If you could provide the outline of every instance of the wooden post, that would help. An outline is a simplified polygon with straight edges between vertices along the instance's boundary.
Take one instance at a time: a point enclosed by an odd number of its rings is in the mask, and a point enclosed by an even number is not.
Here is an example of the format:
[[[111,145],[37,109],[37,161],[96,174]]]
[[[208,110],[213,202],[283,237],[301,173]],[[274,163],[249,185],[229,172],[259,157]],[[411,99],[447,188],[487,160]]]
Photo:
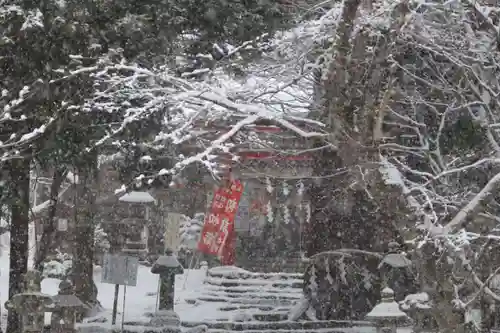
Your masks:
[[[113,304],[112,315],[112,325],[115,325],[116,323],[117,311],[117,307],[119,291],[119,285],[117,284],[116,283],[115,287]]]

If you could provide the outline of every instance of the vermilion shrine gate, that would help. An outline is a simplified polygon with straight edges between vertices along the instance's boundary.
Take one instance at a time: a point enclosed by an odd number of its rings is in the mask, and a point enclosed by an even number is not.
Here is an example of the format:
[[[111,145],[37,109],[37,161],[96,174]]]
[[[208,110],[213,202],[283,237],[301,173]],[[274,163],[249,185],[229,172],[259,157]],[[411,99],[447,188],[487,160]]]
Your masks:
[[[203,133],[203,141],[212,142],[225,134],[229,134],[224,143],[225,148],[218,149],[211,154],[216,155],[217,170],[222,179],[229,177],[240,180],[244,185],[244,194],[240,202],[235,226],[238,237],[236,245],[237,260],[235,265],[249,269],[254,269],[262,271],[296,269],[297,260],[301,254],[304,232],[310,217],[310,204],[305,191],[312,177],[314,159],[313,152],[314,141],[322,137],[320,124],[303,118],[295,117],[286,117],[278,119],[260,118],[250,124],[239,127],[244,115],[231,117],[223,121],[196,123],[195,128]],[[213,175],[206,175],[205,180],[208,184],[215,181]],[[219,185],[214,183],[214,189]]]

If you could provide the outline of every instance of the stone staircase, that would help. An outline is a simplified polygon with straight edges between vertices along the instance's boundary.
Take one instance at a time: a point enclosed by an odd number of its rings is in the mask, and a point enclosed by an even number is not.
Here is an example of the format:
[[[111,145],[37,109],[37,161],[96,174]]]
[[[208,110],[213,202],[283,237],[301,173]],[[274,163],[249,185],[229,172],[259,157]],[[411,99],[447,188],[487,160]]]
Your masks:
[[[203,291],[194,298],[184,300],[188,303],[200,306],[216,306],[221,318],[214,318],[216,322],[245,322],[249,321],[272,322],[286,320],[290,309],[302,298],[302,274],[288,273],[253,273],[236,267],[229,269],[225,267],[218,267],[208,270],[204,283]]]
[[[192,333],[201,333],[205,332],[214,333],[242,332],[249,333],[290,333],[294,332],[299,333],[360,332],[366,333],[375,332],[369,323],[363,322],[317,321],[292,321],[288,320],[290,312],[302,299],[302,293],[303,275],[299,273],[263,273],[251,272],[235,267],[215,267],[207,271],[202,290],[191,298],[186,298],[185,301],[193,306],[200,314],[211,313],[210,319],[200,317],[199,321],[182,322],[183,330]],[[353,328],[359,326],[366,326],[361,331]]]

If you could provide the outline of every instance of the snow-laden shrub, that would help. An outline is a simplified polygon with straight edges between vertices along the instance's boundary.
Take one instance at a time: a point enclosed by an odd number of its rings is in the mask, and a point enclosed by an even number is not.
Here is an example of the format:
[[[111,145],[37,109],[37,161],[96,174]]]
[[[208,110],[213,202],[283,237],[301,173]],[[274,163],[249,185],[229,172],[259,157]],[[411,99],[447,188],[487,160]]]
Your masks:
[[[62,279],[66,278],[72,267],[72,259],[69,254],[65,253],[58,252],[55,257],[51,258],[43,264],[43,269],[42,276],[48,278],[53,278]]]
[[[196,248],[200,237],[204,222],[205,213],[198,213],[191,219],[188,218],[180,224],[179,233],[180,239],[180,243],[179,250],[183,251],[190,252]]]
[[[110,245],[107,234],[101,226],[102,225],[97,225],[94,230],[94,248],[96,252],[100,253],[104,253],[108,251],[110,247]]]

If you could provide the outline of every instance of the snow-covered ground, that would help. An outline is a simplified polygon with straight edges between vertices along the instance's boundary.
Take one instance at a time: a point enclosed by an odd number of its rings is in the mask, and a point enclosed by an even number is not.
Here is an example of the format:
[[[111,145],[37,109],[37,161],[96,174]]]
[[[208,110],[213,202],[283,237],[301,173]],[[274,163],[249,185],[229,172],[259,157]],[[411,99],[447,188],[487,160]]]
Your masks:
[[[151,273],[149,267],[139,266],[138,275],[138,282],[136,287],[127,287],[125,302],[125,321],[136,321],[144,319],[144,314],[154,312],[156,308],[158,283],[158,276]],[[186,321],[199,320],[202,314],[194,306],[185,303],[184,299],[195,293],[202,287],[203,280],[207,272],[203,270],[186,270],[184,274],[176,276],[175,309],[182,321]],[[6,242],[2,242],[0,257],[0,294],[2,325],[6,325],[6,311],[4,306],[8,298],[9,253]],[[94,279],[97,285],[98,291],[98,298],[105,310],[103,313],[99,314],[100,317],[107,317],[110,323],[113,302],[114,290],[114,285],[101,283],[101,268],[96,266],[94,274]],[[42,281],[42,292],[51,295],[57,294],[60,280],[51,278],[47,278]],[[123,288],[121,285],[118,301],[118,313],[117,322],[121,322],[123,305]],[[50,323],[50,314],[46,314],[46,322]],[[210,314],[205,311],[201,318],[206,318]]]
[[[238,310],[229,311],[222,308],[234,305],[224,299],[215,285],[208,285],[203,283],[207,273],[203,268],[198,270],[185,270],[185,274],[176,276],[175,305],[175,310],[182,322],[189,323],[213,323],[222,320],[228,322],[239,321],[237,317],[252,314],[252,309],[243,308]],[[125,302],[125,322],[144,322],[150,319],[147,315],[155,312],[157,300],[158,282],[158,276],[151,273],[149,267],[139,266],[137,287],[127,287]],[[105,310],[90,320],[107,318],[107,323],[89,324],[105,328],[111,326],[111,315],[113,303],[114,285],[101,283],[101,268],[96,266],[94,278],[98,289],[98,298]],[[0,234],[0,297],[2,316],[1,324],[5,327],[7,313],[4,306],[8,298],[9,255],[8,246],[4,245],[9,242]],[[57,294],[60,280],[49,278],[42,280],[42,292],[51,295]],[[369,333],[374,333],[374,327],[358,327],[350,329],[342,328],[342,332]],[[118,310],[117,325],[121,324],[123,304],[123,287],[120,287],[120,292],[118,300]],[[215,295],[221,299],[208,302],[192,301],[203,295]],[[235,289],[249,288],[256,289],[251,285],[258,282],[251,279],[246,281],[249,286],[229,287]],[[314,332],[334,332],[334,328],[315,329]],[[228,268],[219,268],[211,269],[216,273],[224,273]],[[45,315],[45,323],[50,324],[50,312]],[[398,329],[398,333],[408,333],[411,329]],[[236,267],[231,267],[231,273],[238,273]],[[247,324],[258,323],[253,320]],[[296,332],[303,332],[301,328]],[[265,282],[260,280],[259,285]],[[264,290],[267,286],[261,286]]]

